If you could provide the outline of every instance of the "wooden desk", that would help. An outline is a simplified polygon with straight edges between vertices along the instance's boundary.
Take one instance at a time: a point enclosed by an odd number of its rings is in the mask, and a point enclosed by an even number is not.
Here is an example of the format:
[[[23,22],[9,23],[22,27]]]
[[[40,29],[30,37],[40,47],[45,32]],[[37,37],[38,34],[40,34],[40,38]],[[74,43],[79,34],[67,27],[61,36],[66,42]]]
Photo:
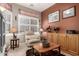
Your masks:
[[[50,47],[46,48],[43,48],[42,43],[40,43],[33,45],[33,48],[38,51],[41,56],[43,52],[44,53],[54,49],[58,49],[59,51],[59,55],[60,53],[60,45],[54,43],[50,43]]]
[[[19,39],[11,39],[10,42],[10,48],[15,49],[13,48],[19,47]]]

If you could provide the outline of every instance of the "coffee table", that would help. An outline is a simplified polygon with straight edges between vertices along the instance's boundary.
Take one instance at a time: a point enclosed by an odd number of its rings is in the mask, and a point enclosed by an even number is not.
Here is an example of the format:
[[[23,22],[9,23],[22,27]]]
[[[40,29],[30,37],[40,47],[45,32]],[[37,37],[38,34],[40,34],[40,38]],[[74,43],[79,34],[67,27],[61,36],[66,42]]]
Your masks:
[[[33,47],[34,49],[38,51],[39,55],[42,56],[42,54],[55,49],[58,49],[59,55],[60,53],[60,45],[54,43],[50,43],[50,46],[48,48],[44,48],[42,44],[43,43],[36,43],[38,44],[34,44]]]

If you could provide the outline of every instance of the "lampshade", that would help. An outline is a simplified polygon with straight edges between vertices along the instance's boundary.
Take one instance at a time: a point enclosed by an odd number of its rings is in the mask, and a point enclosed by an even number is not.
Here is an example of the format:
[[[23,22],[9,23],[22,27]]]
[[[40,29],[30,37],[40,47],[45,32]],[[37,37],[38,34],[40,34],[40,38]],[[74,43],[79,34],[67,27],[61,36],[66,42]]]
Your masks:
[[[11,32],[15,33],[17,31],[15,26],[14,25],[11,29]]]
[[[41,27],[40,32],[43,32],[43,29]]]
[[[47,32],[44,32],[42,33],[43,37],[47,37],[47,35],[48,37]]]

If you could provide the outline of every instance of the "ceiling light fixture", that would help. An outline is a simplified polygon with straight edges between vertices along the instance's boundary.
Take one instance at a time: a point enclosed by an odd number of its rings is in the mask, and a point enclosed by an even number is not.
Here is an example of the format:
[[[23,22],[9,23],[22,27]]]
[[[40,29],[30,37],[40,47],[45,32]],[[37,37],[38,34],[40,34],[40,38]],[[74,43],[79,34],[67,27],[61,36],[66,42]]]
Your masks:
[[[6,10],[6,9],[1,6],[0,5],[0,9],[2,12]]]
[[[35,4],[31,4],[29,5],[33,7],[34,5]]]

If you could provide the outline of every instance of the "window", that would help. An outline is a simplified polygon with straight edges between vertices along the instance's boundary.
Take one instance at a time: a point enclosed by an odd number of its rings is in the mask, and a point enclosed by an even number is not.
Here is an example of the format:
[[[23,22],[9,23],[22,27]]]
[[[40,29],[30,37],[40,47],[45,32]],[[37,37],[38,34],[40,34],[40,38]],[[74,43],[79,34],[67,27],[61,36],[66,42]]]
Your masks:
[[[18,22],[19,20],[18,26],[19,30],[17,31],[22,32],[32,31],[35,32],[39,32],[39,19],[34,17],[27,16],[19,14],[18,17]]]
[[[12,21],[11,20],[12,16],[12,12],[8,10],[4,9],[6,10],[2,11],[3,17],[4,17],[5,25],[5,33],[10,33],[10,30]]]
[[[33,18],[33,16],[30,20],[31,24],[30,27],[31,25],[31,31],[35,32],[39,32],[39,20],[37,18]]]

